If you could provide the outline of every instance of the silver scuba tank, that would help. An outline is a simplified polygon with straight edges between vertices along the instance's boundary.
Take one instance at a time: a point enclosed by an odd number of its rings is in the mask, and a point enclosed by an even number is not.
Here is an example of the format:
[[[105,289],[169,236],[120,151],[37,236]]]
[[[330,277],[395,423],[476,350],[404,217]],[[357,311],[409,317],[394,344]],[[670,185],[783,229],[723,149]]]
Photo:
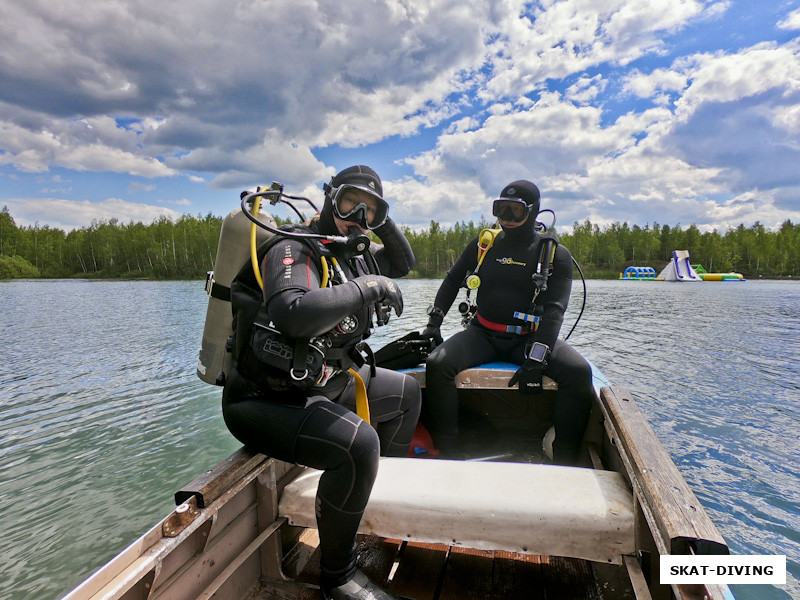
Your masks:
[[[226,347],[228,339],[233,335],[232,324],[232,312],[229,293],[231,282],[245,264],[251,260],[251,222],[239,207],[225,217],[222,224],[214,268],[208,275],[206,288],[209,298],[204,329],[197,367],[197,376],[207,383],[224,386],[224,374],[229,372],[232,358]],[[257,247],[273,234],[257,226],[256,241]],[[265,224],[276,227],[273,217],[263,212],[258,216]]]

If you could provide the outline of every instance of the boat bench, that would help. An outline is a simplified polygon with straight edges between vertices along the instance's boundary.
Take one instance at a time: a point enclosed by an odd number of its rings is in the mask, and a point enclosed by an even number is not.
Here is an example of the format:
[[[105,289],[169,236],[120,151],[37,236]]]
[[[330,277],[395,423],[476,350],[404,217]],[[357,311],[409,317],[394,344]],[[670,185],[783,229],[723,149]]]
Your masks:
[[[457,389],[466,389],[507,390],[509,381],[520,366],[516,364],[498,361],[484,364],[464,370],[456,375],[454,382]],[[418,367],[400,370],[418,381],[422,388],[426,388],[425,365]],[[554,391],[558,389],[556,382],[547,376],[543,376],[543,390]],[[518,389],[518,384],[515,384],[514,389]]]
[[[536,464],[401,458],[382,458],[377,478],[358,532],[411,542],[432,543],[483,550],[502,550],[529,554],[571,557],[606,563],[621,564],[623,555],[634,553],[634,513],[632,493],[621,475],[610,471]],[[320,471],[308,469],[283,489],[278,514],[287,518],[290,524],[316,529],[314,506]]]

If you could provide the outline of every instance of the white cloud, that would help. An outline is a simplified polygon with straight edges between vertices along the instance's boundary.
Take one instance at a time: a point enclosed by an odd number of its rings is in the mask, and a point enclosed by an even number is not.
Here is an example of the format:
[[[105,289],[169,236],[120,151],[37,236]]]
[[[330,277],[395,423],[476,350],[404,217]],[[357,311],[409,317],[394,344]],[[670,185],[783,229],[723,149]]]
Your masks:
[[[796,9],[790,13],[787,17],[778,23],[777,26],[782,29],[793,30],[800,30],[800,9]]]
[[[0,1],[4,14],[0,34],[7,41],[0,64],[0,165],[12,165],[18,174],[44,172],[54,167],[123,173],[154,179],[181,173],[212,188],[240,189],[277,180],[313,196],[335,169],[317,158],[312,150],[337,145],[349,149],[441,129],[434,147],[389,159],[413,168],[414,176],[387,183],[399,213],[419,223],[434,218],[449,222],[486,213],[485,203],[507,182],[524,176],[542,184],[545,199],[558,204],[564,220],[648,218],[655,203],[665,218],[687,220],[693,209],[704,219],[712,213],[704,207],[749,193],[772,198],[778,215],[794,184],[788,169],[799,160],[798,40],[676,56],[677,32],[688,31],[694,45],[705,27],[728,16],[732,3],[694,0],[500,0],[490,3],[477,0],[351,0],[248,0],[229,6],[210,0],[177,0],[162,6],[139,0],[113,0],[88,6],[80,14],[46,0]],[[798,10],[777,24],[784,29],[796,28]],[[630,104],[627,115],[609,106]],[[642,57],[634,72],[623,67]]]
[[[679,65],[678,69],[689,71],[691,82],[680,100],[676,102],[678,117],[685,118],[696,110],[702,104],[732,102],[763,94],[774,89],[780,89],[784,95],[800,91],[800,44],[795,43],[780,47],[773,43],[762,43],[735,54],[718,53],[713,55],[705,54],[693,57],[685,61],[685,65]]]
[[[504,103],[499,110],[492,110],[480,127],[450,129],[441,135],[435,149],[410,160],[417,174],[432,187],[447,189],[450,182],[471,179],[479,182],[481,190],[494,190],[516,178],[529,178],[541,186],[544,206],[556,209],[562,226],[589,218],[600,225],[624,221],[644,224],[656,218],[662,223],[696,223],[704,229],[760,221],[774,226],[786,218],[798,218],[800,211],[774,190],[796,179],[796,166],[800,160],[800,144],[797,137],[800,115],[798,109],[800,73],[797,45],[760,44],[735,54],[698,55],[677,61],[672,68],[654,70],[651,74],[634,73],[625,80],[625,88],[639,97],[656,99],[667,93],[670,102],[642,112],[630,112],[607,124],[601,108],[582,105],[600,79],[580,78],[563,96],[545,92],[530,108]],[[486,197],[485,192],[472,195],[472,204]],[[447,221],[459,220],[458,212],[447,213]],[[463,213],[469,202],[451,205]]]
[[[90,226],[92,222],[109,221],[116,218],[120,223],[137,222],[149,223],[163,216],[177,220],[183,213],[164,207],[130,202],[116,198],[109,198],[99,202],[79,201],[57,198],[13,198],[4,201],[18,226],[33,226],[37,223],[68,231]]]
[[[121,140],[121,132],[108,129],[107,119],[98,119],[97,123],[103,130],[97,135],[87,135],[88,123],[84,121],[52,121],[41,125],[36,130],[23,127],[9,121],[0,121],[0,137],[3,141],[3,147],[0,153],[0,164],[11,164],[22,171],[31,172],[46,172],[51,166],[83,171],[91,170],[124,173],[146,177],[157,177],[170,176],[176,174],[155,157],[124,149],[136,146]]]
[[[566,93],[566,98],[578,104],[589,104],[598,97],[598,95],[607,87],[607,82],[603,80],[602,75],[597,75],[593,77],[581,77],[576,83],[569,87]]]
[[[355,0],[346,3],[303,0],[240,3],[232,7],[210,0],[178,0],[162,6],[141,0],[117,0],[88,7],[80,13],[40,0],[12,4],[4,0],[6,17],[0,27],[3,38],[15,41],[4,52],[0,75],[15,92],[13,101],[35,113],[76,120],[77,125],[45,128],[50,148],[9,147],[4,158],[22,170],[44,170],[53,165],[88,169],[124,171],[155,178],[170,173],[161,160],[132,159],[147,152],[181,165],[208,163],[203,157],[227,155],[227,169],[208,168],[217,175],[216,187],[246,185],[253,162],[249,155],[263,153],[263,134],[276,131],[278,145],[288,140],[308,152],[311,147],[339,144],[348,148],[373,143],[394,135],[408,136],[458,114],[459,100],[446,98],[476,84],[475,74],[485,58],[484,38],[496,28],[503,7],[519,11],[521,2],[508,0],[504,5],[450,0],[414,0],[402,3]],[[320,167],[305,159],[295,166],[307,181],[319,175]],[[94,115],[115,115],[139,120],[128,127],[119,127],[112,118]],[[29,137],[40,137],[39,128],[30,128]]]
[[[702,11],[702,4],[693,0],[656,0],[633,2],[622,0],[548,0],[535,6],[531,19],[521,19],[514,13],[508,14],[502,30],[503,34],[493,47],[496,54],[494,74],[483,93],[485,99],[526,94],[538,87],[548,78],[559,79],[605,63],[624,65],[646,54],[661,52],[664,46],[660,36],[664,32],[677,30]]]

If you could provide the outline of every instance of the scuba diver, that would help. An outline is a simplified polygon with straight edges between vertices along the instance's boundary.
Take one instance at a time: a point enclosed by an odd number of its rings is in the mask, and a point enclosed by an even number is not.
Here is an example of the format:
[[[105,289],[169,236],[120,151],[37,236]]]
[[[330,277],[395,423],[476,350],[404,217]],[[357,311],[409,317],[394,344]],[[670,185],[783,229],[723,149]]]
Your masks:
[[[339,172],[325,187],[324,207],[314,220],[271,237],[260,265],[264,294],[247,309],[247,287],[237,282],[247,270],[245,266],[230,287],[234,318],[234,367],[225,379],[222,405],[224,420],[231,433],[248,448],[278,459],[322,470],[316,497],[316,513],[320,542],[321,591],[327,600],[395,599],[371,581],[357,568],[355,547],[356,533],[378,472],[379,456],[406,456],[419,415],[421,398],[420,386],[412,377],[365,363],[362,340],[370,334],[374,311],[379,307],[378,323],[392,307],[399,317],[403,308],[402,294],[393,279],[408,274],[415,260],[408,241],[389,216],[379,176],[368,166],[354,166]],[[370,245],[365,233],[373,231],[385,245]],[[361,418],[362,410],[365,399],[368,403],[368,416]],[[325,356],[321,361],[313,359],[317,352]]]
[[[422,334],[439,344],[426,360],[426,423],[437,447],[445,457],[463,455],[459,443],[459,407],[454,378],[462,370],[488,362],[502,360],[521,365],[509,383],[509,387],[518,382],[521,393],[541,392],[542,375],[546,374],[559,384],[553,418],[556,436],[553,446],[553,463],[574,466],[588,420],[593,396],[592,371],[587,361],[565,341],[557,339],[570,296],[573,273],[571,254],[554,237],[537,231],[535,226],[540,204],[539,188],[527,180],[509,183],[493,203],[493,212],[502,230],[487,242],[480,236],[470,243],[446,275],[428,312],[430,320]],[[442,343],[440,328],[446,314],[463,286],[477,291],[476,306],[461,305],[468,327]],[[475,249],[479,241],[483,252],[479,258]]]

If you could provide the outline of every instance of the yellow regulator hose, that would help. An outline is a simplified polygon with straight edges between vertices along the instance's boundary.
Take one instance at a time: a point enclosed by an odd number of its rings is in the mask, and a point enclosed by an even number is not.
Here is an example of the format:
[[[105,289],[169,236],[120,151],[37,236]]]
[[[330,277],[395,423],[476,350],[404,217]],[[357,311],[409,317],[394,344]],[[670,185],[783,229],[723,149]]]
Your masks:
[[[347,371],[354,376],[356,388],[356,407],[358,416],[368,423],[370,423],[370,412],[366,388],[365,383],[356,370],[351,368]]]
[[[251,225],[250,239],[251,261],[255,277],[261,289],[263,290],[263,280],[260,271],[260,267],[258,263],[257,250],[257,227],[254,221]],[[261,198],[260,196],[255,198],[253,209],[253,215],[257,220],[259,212]]]

